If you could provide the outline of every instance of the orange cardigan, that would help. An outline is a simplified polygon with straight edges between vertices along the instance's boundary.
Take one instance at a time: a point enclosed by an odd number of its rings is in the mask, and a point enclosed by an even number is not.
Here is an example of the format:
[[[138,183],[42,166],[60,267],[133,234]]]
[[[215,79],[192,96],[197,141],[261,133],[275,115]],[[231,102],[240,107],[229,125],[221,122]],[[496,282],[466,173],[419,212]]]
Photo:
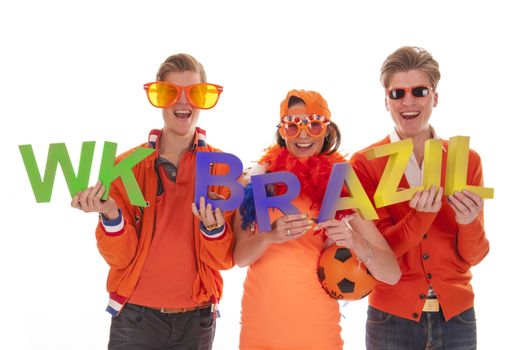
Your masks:
[[[156,150],[133,168],[133,172],[140,188],[149,206],[144,208],[131,205],[120,178],[113,182],[110,189],[110,196],[114,199],[121,210],[124,221],[124,227],[116,234],[108,234],[100,222],[96,230],[97,245],[100,252],[110,267],[107,283],[107,289],[110,294],[110,301],[107,311],[114,315],[119,312],[133,291],[139,278],[152,241],[155,221],[155,210],[157,191],[157,177],[154,167],[155,159],[159,156]],[[194,230],[198,274],[193,286],[193,300],[197,305],[209,301],[218,302],[222,294],[223,282],[218,270],[228,269],[233,266],[233,247],[234,241],[231,225],[231,217],[234,212],[226,212],[225,216],[226,226],[224,235],[219,239],[206,239],[200,231],[200,221],[195,216],[192,227],[178,227],[177,230]],[[199,140],[196,132],[194,148],[190,157],[184,157],[189,164],[183,165],[195,172],[196,156],[197,152],[221,152]],[[229,171],[224,164],[213,164],[212,173],[217,174],[225,174]],[[228,198],[229,192],[225,187],[210,186],[210,190]],[[194,188],[194,180],[187,187],[188,194],[193,196]],[[131,153],[133,149],[117,158],[117,162]],[[151,144],[144,144],[138,147],[155,147]],[[188,204],[188,215],[193,215]],[[197,130],[202,134],[203,130]]]
[[[407,202],[400,203],[377,209],[379,219],[375,222],[396,255],[402,271],[402,277],[398,284],[393,286],[379,283],[369,297],[370,306],[406,319],[419,321],[430,283],[438,298],[446,320],[451,318],[473,306],[474,294],[470,281],[472,277],[470,267],[479,263],[489,252],[489,243],[485,236],[483,225],[483,212],[471,223],[467,225],[456,224],[455,214],[444,197],[442,207],[438,213],[422,213],[410,208]],[[388,137],[354,154],[350,162],[368,195],[372,199],[389,157],[377,158],[369,161],[365,155],[366,150],[379,145],[391,143]],[[470,149],[467,179],[468,184],[482,186],[483,182],[480,156]],[[447,141],[443,141],[442,187],[445,181]],[[409,185],[404,175],[399,186],[408,189]]]

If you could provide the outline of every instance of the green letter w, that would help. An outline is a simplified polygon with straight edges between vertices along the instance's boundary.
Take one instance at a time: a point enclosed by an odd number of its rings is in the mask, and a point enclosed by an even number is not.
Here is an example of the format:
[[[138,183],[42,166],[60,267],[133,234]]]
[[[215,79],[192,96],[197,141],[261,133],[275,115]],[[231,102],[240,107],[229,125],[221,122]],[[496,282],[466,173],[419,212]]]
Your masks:
[[[37,165],[33,150],[31,145],[18,145],[34,195],[37,202],[50,202],[57,168],[60,163],[71,196],[87,188],[89,180],[95,145],[94,141],[82,142],[81,153],[78,170],[78,176],[76,176],[66,147],[64,143],[49,144],[48,154],[43,181]]]

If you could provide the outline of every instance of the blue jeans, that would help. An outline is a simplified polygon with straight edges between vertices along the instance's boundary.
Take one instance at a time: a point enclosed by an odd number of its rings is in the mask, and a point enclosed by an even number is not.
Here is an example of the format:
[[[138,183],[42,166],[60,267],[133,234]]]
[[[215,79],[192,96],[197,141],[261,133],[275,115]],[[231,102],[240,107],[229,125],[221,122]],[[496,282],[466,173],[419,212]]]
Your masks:
[[[474,308],[469,309],[445,322],[442,312],[424,312],[419,322],[408,320],[379,310],[369,306],[366,328],[366,350],[422,350],[431,349],[476,350],[476,321]]]
[[[211,350],[215,332],[215,320],[211,312],[210,307],[181,313],[165,314],[157,310],[138,305],[126,304],[118,316],[112,318],[108,350],[162,350],[166,349],[175,350]]]

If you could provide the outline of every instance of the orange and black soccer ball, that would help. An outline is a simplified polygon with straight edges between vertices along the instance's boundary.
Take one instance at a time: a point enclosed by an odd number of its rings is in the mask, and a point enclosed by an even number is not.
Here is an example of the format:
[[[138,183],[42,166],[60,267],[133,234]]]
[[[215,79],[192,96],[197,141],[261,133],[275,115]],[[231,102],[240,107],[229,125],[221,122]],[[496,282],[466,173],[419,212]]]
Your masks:
[[[321,255],[318,266],[318,276],[324,290],[333,298],[347,300],[358,300],[368,295],[372,290],[376,283],[376,281],[369,272],[364,264],[359,262],[357,257],[352,251],[347,248],[341,247],[334,244],[326,249]]]

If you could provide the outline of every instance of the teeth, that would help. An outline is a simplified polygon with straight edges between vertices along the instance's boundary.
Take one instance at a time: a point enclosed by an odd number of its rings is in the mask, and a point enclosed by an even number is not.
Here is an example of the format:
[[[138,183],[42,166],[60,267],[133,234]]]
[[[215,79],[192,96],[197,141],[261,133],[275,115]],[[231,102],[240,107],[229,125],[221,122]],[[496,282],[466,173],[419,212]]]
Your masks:
[[[178,110],[174,111],[175,116],[179,118],[189,118],[191,115],[191,111],[189,110]]]
[[[296,143],[296,146],[300,148],[306,148],[311,147],[313,143]]]
[[[402,112],[404,113],[400,113],[404,116],[414,116],[419,114],[419,112]]]

